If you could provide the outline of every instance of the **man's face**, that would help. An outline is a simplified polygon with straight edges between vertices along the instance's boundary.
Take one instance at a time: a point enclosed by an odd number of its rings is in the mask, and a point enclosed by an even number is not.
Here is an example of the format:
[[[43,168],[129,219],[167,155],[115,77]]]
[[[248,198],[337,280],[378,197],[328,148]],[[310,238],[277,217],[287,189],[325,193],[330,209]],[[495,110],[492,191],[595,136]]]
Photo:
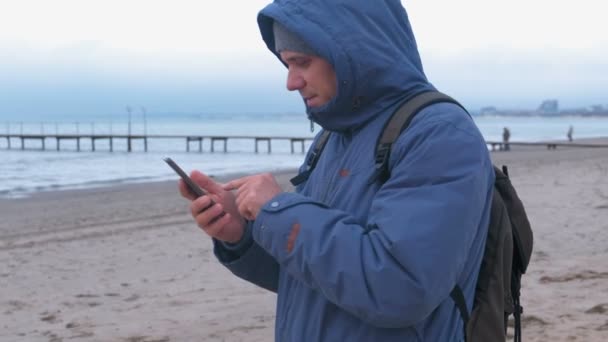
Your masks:
[[[287,89],[291,91],[298,90],[309,107],[319,107],[328,103],[332,98],[336,96],[337,88],[336,74],[332,66],[325,60],[317,56],[304,54],[285,50],[280,53],[281,59],[288,65]]]

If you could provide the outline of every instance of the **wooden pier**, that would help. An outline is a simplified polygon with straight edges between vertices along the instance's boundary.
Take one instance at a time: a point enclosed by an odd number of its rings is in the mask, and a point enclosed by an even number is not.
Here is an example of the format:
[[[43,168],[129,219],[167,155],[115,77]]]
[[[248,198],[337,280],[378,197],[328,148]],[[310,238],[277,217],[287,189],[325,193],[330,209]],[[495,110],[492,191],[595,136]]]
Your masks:
[[[608,148],[608,144],[579,143],[569,142],[555,142],[551,141],[541,142],[513,142],[505,143],[501,141],[486,141],[486,144],[491,147],[491,151],[506,151],[509,149],[505,149],[505,145],[514,146],[540,146],[545,147],[550,150],[554,150],[558,147],[575,148]]]
[[[203,141],[206,140],[210,141],[210,152],[216,152],[216,143],[221,143],[223,153],[228,152],[228,140],[251,140],[254,144],[254,149],[255,153],[259,153],[259,145],[265,143],[267,153],[272,153],[272,141],[278,140],[289,141],[292,154],[296,153],[296,146],[300,144],[300,153],[305,153],[305,142],[314,140],[312,137],[252,136],[203,136],[181,135],[132,135],[84,134],[9,134],[5,133],[0,135],[0,139],[6,139],[7,144],[6,149],[10,150],[14,147],[13,140],[17,140],[19,147],[15,147],[15,149],[25,150],[27,141],[39,141],[40,150],[47,150],[46,140],[55,140],[55,147],[56,151],[61,151],[61,141],[76,141],[76,151],[81,152],[81,140],[90,140],[91,151],[96,151],[96,142],[100,140],[107,140],[109,143],[109,151],[113,153],[115,140],[120,140],[126,142],[126,152],[133,152],[133,141],[143,141],[144,145],[144,152],[148,152],[148,142],[151,140],[163,139],[184,140],[186,152],[191,152],[191,142],[197,143],[198,147],[197,151],[203,153]]]
[[[305,144],[308,140],[312,143],[313,137],[255,136],[204,136],[182,135],[163,135],[91,134],[10,134],[4,133],[0,135],[0,139],[6,139],[8,150],[15,149],[25,150],[27,141],[39,141],[40,150],[47,150],[47,140],[55,140],[55,151],[61,151],[61,141],[76,141],[76,151],[81,151],[81,140],[90,140],[91,151],[96,151],[96,142],[100,140],[107,140],[109,144],[109,151],[114,152],[115,140],[126,142],[126,152],[133,152],[133,141],[143,141],[144,147],[144,152],[148,152],[148,144],[149,140],[164,139],[184,140],[186,152],[191,152],[191,144],[195,143],[197,152],[203,153],[203,141],[207,139],[210,143],[209,151],[212,153],[216,152],[216,145],[221,144],[221,151],[228,152],[228,140],[252,140],[255,153],[260,153],[260,145],[266,145],[266,153],[272,153],[272,141],[282,140],[290,142],[290,150],[292,154],[296,153],[296,146],[300,144],[299,153],[305,153]],[[608,148],[607,144],[574,143],[569,142],[509,142],[509,146],[543,146],[551,150],[558,147],[579,148]],[[485,141],[492,151],[505,151],[505,144],[501,141]],[[13,140],[17,140],[20,146],[14,146]]]

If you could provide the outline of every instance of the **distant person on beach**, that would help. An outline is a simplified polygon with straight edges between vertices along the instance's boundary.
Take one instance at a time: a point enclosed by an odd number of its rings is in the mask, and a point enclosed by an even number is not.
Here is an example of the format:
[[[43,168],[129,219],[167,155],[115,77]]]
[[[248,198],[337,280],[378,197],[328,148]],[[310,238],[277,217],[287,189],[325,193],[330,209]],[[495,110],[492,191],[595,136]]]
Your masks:
[[[401,103],[423,92],[436,90],[425,75],[407,14],[400,1],[334,0],[289,1],[278,0],[263,9],[257,18],[264,42],[287,68],[287,89],[301,94],[309,118],[331,134],[314,170],[293,192],[284,192],[272,174],[251,175],[221,185],[197,170],[190,176],[211,195],[194,198],[180,180],[180,193],[191,201],[191,212],[198,226],[213,238],[215,256],[235,275],[261,287],[277,293],[275,341],[463,341],[463,319],[450,293],[456,286],[462,288],[466,305],[471,309],[485,243],[493,191],[494,174],[488,150],[481,134],[469,115],[454,103],[437,103],[423,109],[393,145],[389,158],[390,174],[384,183],[378,179],[374,165],[375,143],[389,117]],[[309,152],[300,170],[301,175],[306,175]]]
[[[570,125],[568,131],[567,130],[567,135],[568,141],[572,142],[573,140],[573,127],[574,126]]]
[[[511,134],[510,135],[510,130],[506,127],[504,127],[503,132],[503,148],[505,151],[509,151],[510,149],[509,141]]]

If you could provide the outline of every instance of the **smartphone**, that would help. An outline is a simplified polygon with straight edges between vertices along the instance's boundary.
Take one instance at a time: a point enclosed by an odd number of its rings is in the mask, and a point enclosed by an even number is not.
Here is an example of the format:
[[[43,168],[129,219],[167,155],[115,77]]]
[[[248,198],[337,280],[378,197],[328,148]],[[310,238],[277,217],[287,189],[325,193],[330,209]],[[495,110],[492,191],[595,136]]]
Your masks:
[[[192,194],[196,196],[197,198],[207,194],[206,192],[197,185],[172,159],[167,157],[163,159],[182,179],[186,184]],[[212,200],[212,205],[214,204]]]

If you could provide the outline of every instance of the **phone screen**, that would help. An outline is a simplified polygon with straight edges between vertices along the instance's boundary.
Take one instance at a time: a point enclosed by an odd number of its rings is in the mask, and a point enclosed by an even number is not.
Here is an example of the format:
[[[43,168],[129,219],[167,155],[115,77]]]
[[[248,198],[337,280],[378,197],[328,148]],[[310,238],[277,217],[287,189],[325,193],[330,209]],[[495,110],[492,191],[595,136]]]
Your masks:
[[[167,157],[163,159],[185,182],[189,189],[195,196],[200,197],[207,193],[197,185],[172,159]]]

